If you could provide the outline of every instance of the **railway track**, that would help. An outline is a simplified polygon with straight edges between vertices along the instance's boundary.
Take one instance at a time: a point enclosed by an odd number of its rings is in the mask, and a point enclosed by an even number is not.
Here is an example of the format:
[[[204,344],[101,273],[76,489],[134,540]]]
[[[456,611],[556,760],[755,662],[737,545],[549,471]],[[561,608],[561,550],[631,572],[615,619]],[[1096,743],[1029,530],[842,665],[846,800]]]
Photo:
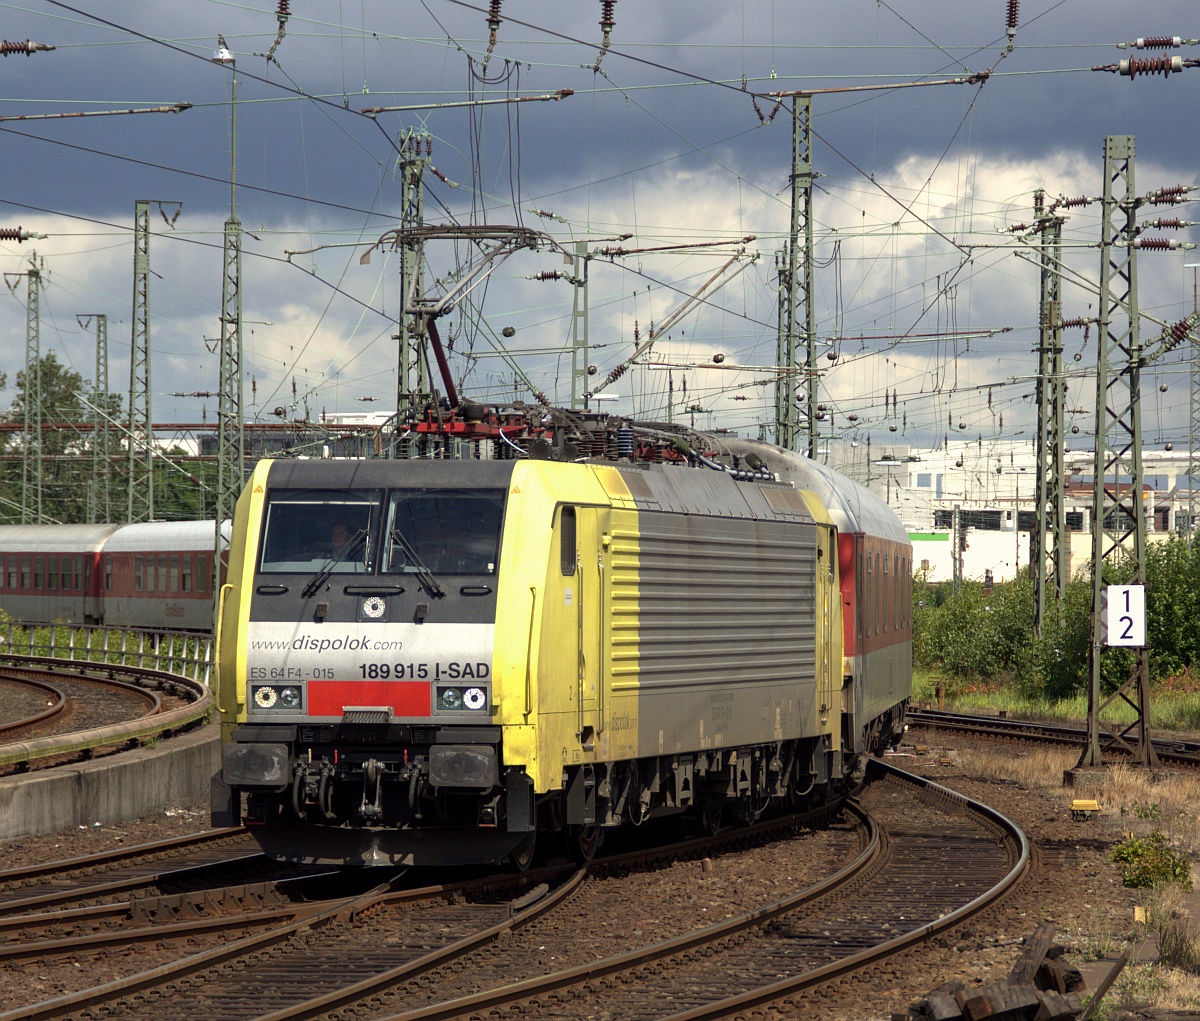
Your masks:
[[[80,905],[154,889],[171,873],[221,866],[235,861],[264,860],[253,841],[241,827],[205,831],[146,844],[129,846],[79,857],[48,862],[33,866],[0,871],[0,919],[8,915],[37,913]]]
[[[910,725],[914,726],[965,733],[996,739],[1023,740],[1083,747],[1086,742],[1087,730],[1082,727],[988,716],[953,713],[941,710],[914,708],[910,707],[907,714]],[[1160,761],[1196,768],[1200,767],[1200,742],[1171,738],[1151,738]],[[1129,754],[1131,749],[1117,734],[1102,730],[1100,736],[1102,752],[1116,754]]]
[[[6,719],[0,722],[0,742],[10,741],[26,732],[34,730],[61,715],[67,705],[67,697],[61,689],[52,684],[31,679],[6,676],[0,671],[0,709]]]
[[[37,766],[90,756],[100,749],[126,747],[181,731],[206,718],[213,706],[212,693],[201,683],[165,672],[129,666],[61,662],[42,658],[0,655],[0,679],[12,685],[33,686],[62,705],[50,716],[35,718],[30,715],[14,721],[15,730],[0,729],[0,771],[23,772]],[[164,706],[164,696],[173,704]]]
[[[0,1020],[62,1017],[85,1009],[121,1009],[123,1017],[285,1020],[325,1016],[429,1018],[503,1015],[510,1011],[574,1019],[602,1009],[609,1017],[720,1017],[761,1004],[803,996],[811,984],[829,981],[980,911],[1021,876],[1029,861],[1023,839],[1004,819],[946,790],[881,765],[881,776],[866,789],[861,802],[881,822],[877,826],[861,810],[857,819],[818,831],[824,872],[820,882],[773,902],[730,911],[717,925],[704,925],[705,915],[669,924],[664,931],[684,934],[639,947],[625,920],[647,910],[633,892],[647,855],[610,859],[570,874],[562,867],[464,886],[398,891],[382,888],[319,908],[288,923],[71,995],[0,1015]],[[752,839],[756,828],[690,846],[693,858],[723,841]],[[784,865],[783,872],[811,878],[822,873],[812,863]],[[692,901],[686,884],[671,901]],[[695,860],[686,874],[695,883]]]

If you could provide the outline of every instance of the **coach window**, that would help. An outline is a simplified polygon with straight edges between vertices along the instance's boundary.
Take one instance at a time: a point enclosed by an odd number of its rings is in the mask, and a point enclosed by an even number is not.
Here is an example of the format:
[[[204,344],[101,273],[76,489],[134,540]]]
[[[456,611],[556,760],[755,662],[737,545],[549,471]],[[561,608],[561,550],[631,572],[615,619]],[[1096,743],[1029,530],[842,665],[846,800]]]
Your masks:
[[[21,557],[21,589],[30,589],[30,557]]]
[[[575,507],[562,507],[560,523],[560,571],[563,576],[572,576],[576,573],[577,559],[577,542],[576,511]]]
[[[140,556],[135,556],[134,561],[134,571],[135,591],[144,591],[144,558]]]
[[[873,634],[874,618],[873,610],[874,604],[874,557],[872,553],[866,553],[866,586],[864,591],[859,594],[865,604],[865,632],[868,637]]]
[[[84,588],[84,580],[83,557],[76,557],[74,560],[74,588],[77,592]]]
[[[18,573],[19,569],[18,558],[11,556],[8,560],[8,587],[15,590],[18,586]]]
[[[889,599],[891,594],[889,583],[889,567],[887,554],[885,553],[881,555],[883,572],[881,589],[882,621],[883,633],[888,633],[890,621]]]
[[[170,555],[170,592],[180,592],[179,581],[179,555]]]
[[[900,559],[898,555],[893,555],[893,625],[896,630],[900,629],[902,622],[902,612],[900,594]]]
[[[106,591],[111,591],[113,582],[113,561],[111,556],[105,556],[105,567],[104,586]]]
[[[182,558],[182,568],[180,582],[180,592],[191,592],[191,581],[192,559],[192,555],[184,555]]]
[[[59,559],[51,556],[48,560],[48,565],[47,586],[49,590],[57,591],[59,582]]]
[[[61,588],[64,590],[69,590],[72,588],[71,581],[71,558],[63,557],[61,563]]]
[[[196,580],[195,591],[202,593],[206,591],[208,574],[207,559],[205,555],[198,555],[196,559]]]
[[[158,556],[158,590],[162,592],[170,591],[168,584],[168,577],[167,556],[164,554]]]
[[[40,591],[44,589],[44,571],[45,559],[42,557],[34,557],[34,581],[33,586],[34,590]]]
[[[6,571],[5,558],[0,557],[0,587],[2,587],[10,576]],[[13,587],[10,583],[8,587]]]

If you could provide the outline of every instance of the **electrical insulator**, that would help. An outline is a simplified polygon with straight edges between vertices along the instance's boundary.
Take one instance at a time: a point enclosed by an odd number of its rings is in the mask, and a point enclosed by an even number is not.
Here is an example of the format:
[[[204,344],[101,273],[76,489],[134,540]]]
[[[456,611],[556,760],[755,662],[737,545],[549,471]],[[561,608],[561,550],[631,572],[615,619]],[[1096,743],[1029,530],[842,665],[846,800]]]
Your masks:
[[[601,17],[599,25],[606,36],[610,33],[615,24],[614,11],[616,0],[601,0]]]
[[[1179,36],[1153,36],[1139,38],[1131,42],[1122,42],[1117,44],[1118,49],[1160,49],[1177,48],[1183,45],[1196,45],[1200,40],[1184,39]]]
[[[1119,63],[1119,73],[1132,79],[1140,75],[1159,75],[1168,76],[1173,72],[1181,72],[1185,66],[1181,56],[1141,58],[1124,58]]]
[[[48,51],[56,49],[53,45],[36,43],[28,40],[11,42],[7,40],[0,40],[0,56],[6,57],[11,54],[21,54],[27,56],[39,51]]]
[[[290,0],[278,0],[277,11],[277,20],[284,21],[288,19],[290,15]]]
[[[1140,237],[1133,240],[1131,247],[1136,249],[1153,250],[1176,250],[1180,248],[1182,244],[1178,239],[1154,238],[1144,238]]]
[[[0,228],[0,241],[14,241],[19,243],[31,239],[41,239],[46,237],[46,235],[28,231],[23,228],[18,226],[17,228]]]
[[[1093,201],[1090,197],[1081,196],[1072,198],[1060,197],[1054,205],[1057,207],[1067,209],[1085,206]]]
[[[1006,19],[1006,32],[1010,51],[1014,39],[1019,22],[1020,0],[1007,0]]]
[[[1151,221],[1147,221],[1143,226],[1148,228],[1163,229],[1181,229],[1186,226],[1191,226],[1191,222],[1183,221],[1177,218],[1161,218]]]

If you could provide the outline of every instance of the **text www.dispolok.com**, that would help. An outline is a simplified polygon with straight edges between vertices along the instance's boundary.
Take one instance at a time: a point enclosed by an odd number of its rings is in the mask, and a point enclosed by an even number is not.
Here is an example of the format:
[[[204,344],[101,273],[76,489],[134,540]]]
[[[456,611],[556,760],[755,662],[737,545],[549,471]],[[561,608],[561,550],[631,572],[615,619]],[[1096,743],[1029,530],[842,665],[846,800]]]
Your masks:
[[[400,651],[404,644],[402,640],[380,640],[357,636],[347,636],[330,638],[306,636],[301,636],[290,640],[250,640],[250,649],[258,651],[287,650],[321,652],[330,651]]]

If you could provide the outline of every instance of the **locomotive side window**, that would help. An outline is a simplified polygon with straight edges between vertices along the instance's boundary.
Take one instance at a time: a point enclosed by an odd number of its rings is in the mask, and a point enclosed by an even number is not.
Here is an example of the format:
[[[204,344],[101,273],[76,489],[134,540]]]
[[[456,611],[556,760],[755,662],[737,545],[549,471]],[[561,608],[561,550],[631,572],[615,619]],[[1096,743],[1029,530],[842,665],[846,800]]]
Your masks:
[[[574,507],[564,507],[561,514],[560,533],[561,542],[560,557],[560,571],[563,576],[573,576],[576,571],[577,560],[576,511]]]
[[[414,489],[393,491],[388,501],[381,570],[387,573],[420,573],[423,568],[435,574],[493,575],[496,570],[505,495],[504,490],[458,489]]]

